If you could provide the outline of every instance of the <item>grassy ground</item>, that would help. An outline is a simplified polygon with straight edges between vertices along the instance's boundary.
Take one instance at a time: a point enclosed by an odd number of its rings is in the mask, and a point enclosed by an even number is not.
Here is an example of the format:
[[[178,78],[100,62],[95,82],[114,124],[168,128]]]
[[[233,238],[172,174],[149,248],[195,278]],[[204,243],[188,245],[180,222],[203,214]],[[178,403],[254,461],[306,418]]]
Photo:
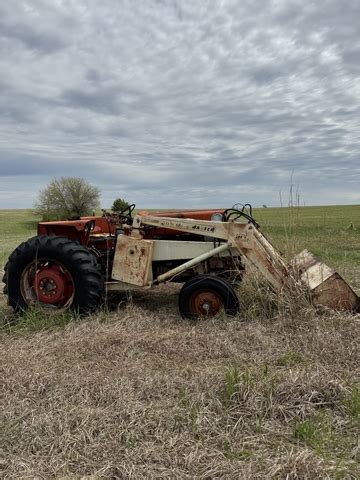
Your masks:
[[[313,207],[261,209],[255,212],[256,218],[262,227],[264,232],[269,235],[280,250],[291,255],[306,248],[319,257],[326,263],[340,271],[351,283],[360,289],[360,206],[332,206],[330,207]]]
[[[33,214],[31,210],[0,210],[0,223],[1,227],[0,238],[0,267],[4,265],[8,256],[14,248],[26,239],[36,234],[37,223],[39,219]]]
[[[242,312],[236,319],[219,318],[194,324],[182,321],[177,312],[177,285],[165,285],[154,291],[136,293],[128,303],[114,298],[107,309],[85,320],[63,314],[52,319],[32,309],[14,327],[4,324],[11,314],[0,295],[0,313],[3,317],[3,326],[0,332],[3,382],[0,473],[0,478],[80,478],[87,475],[93,478],[284,478],[292,479],[359,478],[360,364],[359,317],[335,312],[315,312],[303,298],[278,299],[256,278],[248,276],[239,290]],[[359,254],[360,207],[315,207],[303,209],[262,209],[255,213],[258,220],[280,249],[288,253],[306,247],[337,268],[359,288],[360,259]],[[8,212],[0,211],[0,218],[5,227],[0,238],[2,252],[10,250],[22,239],[35,233],[30,214],[15,211],[14,217]]]

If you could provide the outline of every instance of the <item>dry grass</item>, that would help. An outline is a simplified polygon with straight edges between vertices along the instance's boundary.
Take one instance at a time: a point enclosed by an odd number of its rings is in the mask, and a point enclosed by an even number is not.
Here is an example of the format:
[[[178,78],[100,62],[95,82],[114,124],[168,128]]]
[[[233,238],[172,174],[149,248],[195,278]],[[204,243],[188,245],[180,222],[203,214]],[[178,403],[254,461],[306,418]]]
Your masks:
[[[218,319],[194,324],[180,320],[177,310],[177,286],[164,286],[152,292],[135,294],[134,301],[85,320],[75,319],[66,324],[33,333],[25,327],[12,329],[3,326],[1,342],[3,389],[1,408],[4,414],[1,427],[2,457],[1,478],[80,478],[88,476],[92,478],[309,478],[359,478],[358,449],[359,417],[359,317],[327,312],[317,315],[302,299],[295,309],[280,305],[273,296],[251,290],[251,282],[243,284],[243,313],[236,319]],[[6,308],[0,305],[4,317],[9,319]]]

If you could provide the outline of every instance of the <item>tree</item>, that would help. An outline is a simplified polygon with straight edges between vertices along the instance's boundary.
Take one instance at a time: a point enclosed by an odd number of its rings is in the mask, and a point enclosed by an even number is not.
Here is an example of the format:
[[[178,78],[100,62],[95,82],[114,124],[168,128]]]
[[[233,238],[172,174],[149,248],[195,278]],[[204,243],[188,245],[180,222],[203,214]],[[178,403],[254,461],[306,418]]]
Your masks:
[[[82,216],[90,215],[100,204],[100,192],[98,188],[91,185],[85,180],[79,177],[60,177],[62,178],[52,180],[48,186],[44,189],[40,190],[38,198],[34,206],[37,214],[41,215],[44,220],[59,220]]]
[[[129,203],[123,199],[119,198],[118,198],[113,202],[112,209],[113,211],[118,213],[121,212],[126,209],[129,205]]]

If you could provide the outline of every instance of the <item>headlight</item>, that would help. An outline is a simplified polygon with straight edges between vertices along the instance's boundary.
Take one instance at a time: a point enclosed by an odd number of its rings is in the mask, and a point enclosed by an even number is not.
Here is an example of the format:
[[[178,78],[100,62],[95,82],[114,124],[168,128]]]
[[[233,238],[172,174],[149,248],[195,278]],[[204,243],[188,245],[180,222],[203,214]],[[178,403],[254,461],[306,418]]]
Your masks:
[[[220,213],[214,213],[211,217],[211,221],[217,221],[221,222],[223,217],[224,216]]]

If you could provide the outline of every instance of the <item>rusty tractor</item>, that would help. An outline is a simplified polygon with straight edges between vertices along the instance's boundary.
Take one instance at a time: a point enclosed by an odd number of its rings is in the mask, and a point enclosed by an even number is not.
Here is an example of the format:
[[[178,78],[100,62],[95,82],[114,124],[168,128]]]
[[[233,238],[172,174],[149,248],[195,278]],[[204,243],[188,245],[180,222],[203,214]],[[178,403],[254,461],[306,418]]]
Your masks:
[[[150,213],[144,210],[133,215],[135,205],[131,205],[119,214],[104,212],[102,216],[86,217],[65,221],[43,222],[38,223],[38,234],[18,246],[10,256],[5,268],[4,283],[8,302],[16,312],[20,312],[35,304],[54,310],[72,309],[82,314],[92,313],[101,306],[105,293],[153,288],[164,282],[182,282],[178,303],[182,318],[194,319],[204,316],[213,316],[222,311],[229,315],[236,315],[240,309],[235,284],[240,281],[248,263],[255,265],[275,291],[284,291],[294,279],[307,288],[313,303],[336,309],[360,310],[359,297],[340,275],[306,251],[302,252],[289,264],[261,232],[252,214],[249,204],[228,209],[174,211]]]

